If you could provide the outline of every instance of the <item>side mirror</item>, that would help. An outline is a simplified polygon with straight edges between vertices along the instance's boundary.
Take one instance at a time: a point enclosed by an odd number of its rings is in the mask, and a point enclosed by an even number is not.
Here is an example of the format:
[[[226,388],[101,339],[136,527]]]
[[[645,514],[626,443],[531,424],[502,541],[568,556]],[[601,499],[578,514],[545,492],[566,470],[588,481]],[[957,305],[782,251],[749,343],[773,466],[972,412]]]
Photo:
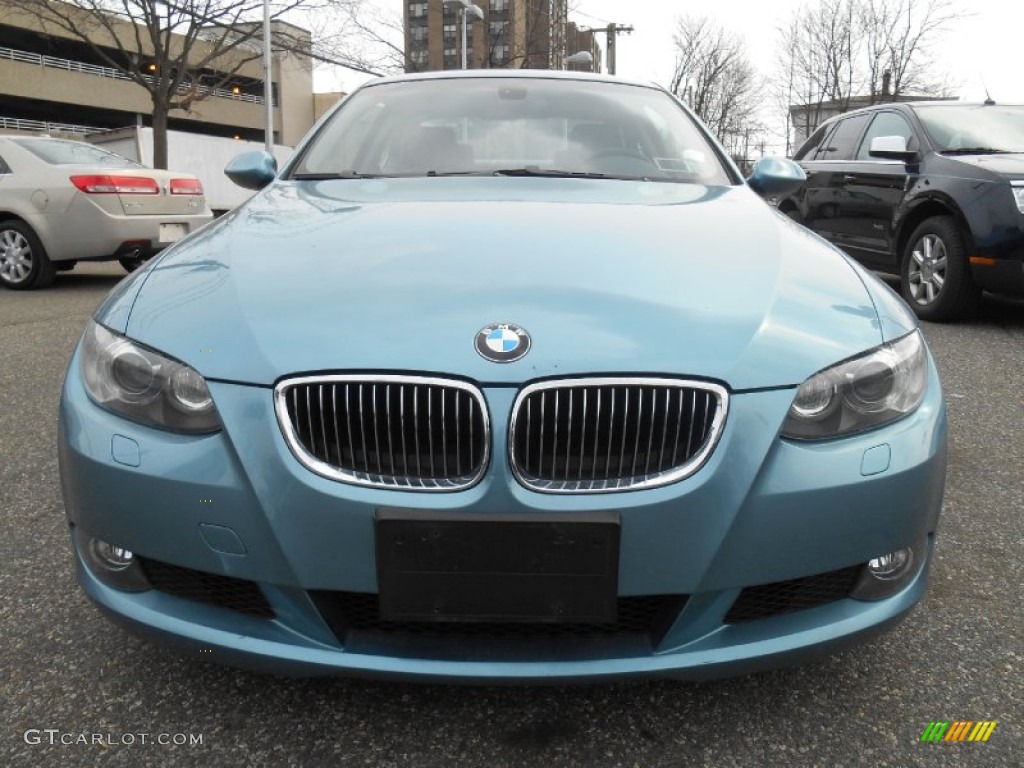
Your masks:
[[[796,162],[782,158],[770,157],[762,159],[756,163],[747,181],[750,188],[763,197],[775,197],[788,194],[796,190],[807,179],[804,171]]]
[[[901,136],[877,136],[872,139],[869,148],[869,156],[874,158],[898,160],[906,163],[913,162],[918,155],[915,151],[908,150],[906,137]]]
[[[277,160],[265,151],[251,151],[239,155],[232,159],[225,168],[225,174],[237,185],[248,189],[259,190],[265,187],[276,177],[277,169]]]

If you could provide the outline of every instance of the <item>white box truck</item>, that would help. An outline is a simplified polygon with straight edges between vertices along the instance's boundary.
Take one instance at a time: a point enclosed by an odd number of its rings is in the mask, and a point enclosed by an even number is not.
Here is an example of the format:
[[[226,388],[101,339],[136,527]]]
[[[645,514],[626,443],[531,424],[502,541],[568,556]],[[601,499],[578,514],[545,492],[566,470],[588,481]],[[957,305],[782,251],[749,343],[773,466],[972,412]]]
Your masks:
[[[216,215],[220,215],[246,201],[254,193],[232,183],[224,173],[224,168],[232,158],[243,152],[264,149],[264,143],[172,130],[168,130],[168,169],[193,174],[201,180],[208,206]],[[134,126],[92,134],[87,137],[88,141],[130,159],[151,167],[153,163],[153,129],[148,127]],[[273,153],[280,166],[292,153],[292,147],[274,145]]]

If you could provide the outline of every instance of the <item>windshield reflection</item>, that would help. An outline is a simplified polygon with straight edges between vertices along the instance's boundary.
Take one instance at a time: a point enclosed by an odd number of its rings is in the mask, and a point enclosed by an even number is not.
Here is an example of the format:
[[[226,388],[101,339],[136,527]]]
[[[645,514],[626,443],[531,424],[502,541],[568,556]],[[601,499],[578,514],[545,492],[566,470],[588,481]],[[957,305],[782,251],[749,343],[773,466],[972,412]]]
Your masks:
[[[566,79],[481,77],[403,81],[370,85],[352,95],[306,149],[290,176],[296,179],[462,175],[573,176],[588,178],[637,179],[717,185],[732,182],[717,153],[679,104],[668,94],[656,88],[617,83]]]
[[[937,150],[941,152],[984,153],[1024,153],[1024,107],[986,105],[982,106],[930,105],[915,108]]]

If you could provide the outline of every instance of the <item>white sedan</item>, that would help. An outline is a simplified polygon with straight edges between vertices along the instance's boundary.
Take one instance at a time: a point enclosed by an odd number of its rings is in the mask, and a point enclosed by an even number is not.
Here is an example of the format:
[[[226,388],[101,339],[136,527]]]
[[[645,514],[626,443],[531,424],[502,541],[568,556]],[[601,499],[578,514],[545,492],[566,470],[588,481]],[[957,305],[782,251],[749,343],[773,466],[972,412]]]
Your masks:
[[[128,272],[160,250],[212,220],[199,179],[187,174],[151,169],[120,156],[85,143],[45,137],[5,136],[0,137],[0,285],[13,289],[43,288],[52,283],[56,271],[73,268],[78,261],[118,259]]]

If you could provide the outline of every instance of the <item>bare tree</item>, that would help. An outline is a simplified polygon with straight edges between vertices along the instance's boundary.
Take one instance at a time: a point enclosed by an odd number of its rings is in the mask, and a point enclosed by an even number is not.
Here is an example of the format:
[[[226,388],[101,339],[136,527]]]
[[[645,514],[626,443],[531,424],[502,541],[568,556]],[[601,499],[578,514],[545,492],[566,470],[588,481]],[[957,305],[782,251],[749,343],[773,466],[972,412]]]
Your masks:
[[[823,0],[816,4],[806,3],[796,10],[785,27],[781,29],[775,95],[790,120],[790,105],[800,105],[801,125],[795,126],[806,136],[829,114],[848,111],[855,96],[860,104],[871,104],[884,99],[893,99],[915,92],[924,96],[945,92],[946,80],[934,76],[935,68],[927,50],[955,17],[951,0]]]
[[[795,101],[806,105],[803,116],[806,123],[805,132],[820,121],[823,105],[827,102],[839,111],[846,111],[852,98],[862,85],[857,61],[862,48],[862,37],[858,23],[860,16],[855,5],[862,0],[825,0],[814,6],[803,6],[795,12],[788,26],[781,31],[780,61],[778,66],[784,73],[785,91],[789,99],[787,106]]]
[[[217,89],[227,89],[245,65],[262,57],[262,0],[14,0],[5,0],[7,5],[36,18],[46,32],[74,39],[88,46],[97,59],[146,90],[152,102],[152,123],[154,138],[154,164],[158,169],[167,167],[167,130],[169,113],[175,110],[189,111],[194,104],[213,95]],[[308,40],[275,30],[275,44],[280,48],[308,55]],[[279,19],[290,11],[319,0],[279,0],[272,6],[272,19]]]
[[[743,40],[705,17],[688,15],[678,18],[674,39],[676,63],[670,89],[691,107],[694,111],[727,146],[737,137],[744,135],[759,102],[759,79],[746,54]]]
[[[406,52],[404,22],[400,3],[386,9],[371,0],[326,0],[326,5],[300,15],[302,25],[310,29],[313,41],[312,59],[365,74],[380,76],[419,71],[419,67]]]
[[[872,102],[885,97],[895,99],[906,93],[925,93],[936,92],[942,88],[941,81],[928,74],[931,69],[927,47],[956,17],[949,0],[860,0],[860,25],[864,36],[866,59],[865,73]]]

